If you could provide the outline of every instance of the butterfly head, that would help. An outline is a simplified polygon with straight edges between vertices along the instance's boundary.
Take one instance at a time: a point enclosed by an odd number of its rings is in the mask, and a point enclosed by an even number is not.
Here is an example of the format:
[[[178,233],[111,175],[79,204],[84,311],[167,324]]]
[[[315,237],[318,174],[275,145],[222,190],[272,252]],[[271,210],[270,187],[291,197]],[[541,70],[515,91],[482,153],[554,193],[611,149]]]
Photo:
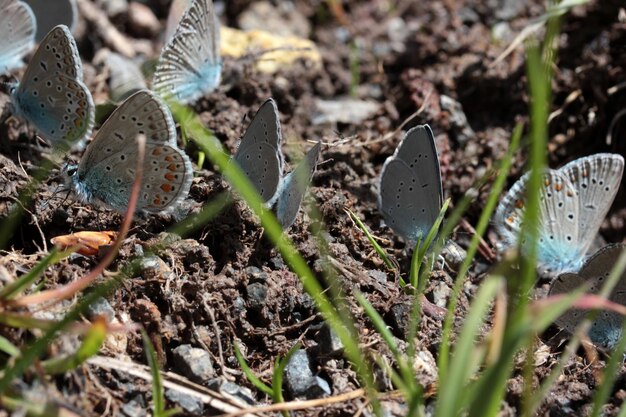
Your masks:
[[[90,202],[94,200],[93,194],[86,185],[84,181],[82,181],[79,174],[78,165],[74,164],[67,163],[62,167],[61,173],[64,179],[65,188],[70,190],[74,192],[80,200]]]

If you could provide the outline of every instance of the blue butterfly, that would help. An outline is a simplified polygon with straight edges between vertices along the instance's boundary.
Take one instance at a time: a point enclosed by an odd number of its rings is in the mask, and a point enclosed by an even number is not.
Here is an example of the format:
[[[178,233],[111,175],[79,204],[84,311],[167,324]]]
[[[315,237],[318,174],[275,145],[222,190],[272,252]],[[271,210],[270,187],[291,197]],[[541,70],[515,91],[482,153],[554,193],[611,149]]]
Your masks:
[[[321,144],[316,144],[306,155],[293,171],[283,177],[283,155],[281,149],[282,136],[278,110],[273,99],[268,99],[260,107],[247,129],[233,158],[252,183],[268,207],[274,206],[277,218],[285,231],[295,220],[303,199],[306,190],[312,178],[320,152]]]
[[[30,7],[21,1],[15,0],[0,0],[0,9],[2,12],[0,19],[0,73],[7,73],[23,66],[23,57],[32,49],[34,42],[36,30],[36,23],[34,15]]]
[[[585,263],[579,273],[565,273],[560,275],[553,282],[550,289],[550,295],[567,294],[582,286],[589,286],[589,293],[598,294],[621,254],[626,248],[624,244],[605,246],[589,258]],[[613,348],[622,336],[623,317],[616,312],[604,310],[598,313],[589,330],[589,335],[593,343],[609,348]],[[556,324],[568,332],[573,333],[587,315],[585,310],[571,309],[556,320]],[[610,295],[609,300],[622,305],[626,305],[626,273],[623,273]]]
[[[563,272],[577,272],[582,266],[587,252],[613,202],[620,185],[624,168],[624,157],[616,154],[602,153],[574,160],[557,170],[545,170],[541,192],[538,243],[538,269],[540,274],[546,276],[554,276]],[[495,227],[502,240],[498,243],[498,250],[502,252],[513,246],[517,246],[525,210],[524,203],[528,173],[514,184],[499,204],[495,214]],[[522,237],[522,251],[527,251],[525,239]]]
[[[178,101],[184,104],[192,103],[207,93],[215,89],[220,84],[222,64],[219,52],[219,22],[214,12],[212,0],[193,0],[185,12],[173,36],[169,39],[162,52],[155,71],[152,88],[164,98]]]
[[[393,155],[386,160],[381,173],[378,204],[386,223],[393,231],[412,244],[425,237],[432,227],[440,212],[443,202],[443,195],[439,162],[433,133],[428,125],[414,127],[409,130]]]
[[[29,5],[33,12],[37,22],[36,41],[38,42],[42,40],[48,32],[58,25],[62,24],[67,26],[71,32],[74,32],[78,19],[78,10],[76,0],[54,0],[53,7],[52,6],[51,0],[23,0]]]
[[[11,102],[16,115],[32,124],[43,138],[53,143],[62,142],[73,142],[89,136],[94,124],[95,109],[91,94],[82,79],[82,66],[75,41],[67,27],[62,24],[52,29],[41,42],[29,64],[19,84],[11,87]]]

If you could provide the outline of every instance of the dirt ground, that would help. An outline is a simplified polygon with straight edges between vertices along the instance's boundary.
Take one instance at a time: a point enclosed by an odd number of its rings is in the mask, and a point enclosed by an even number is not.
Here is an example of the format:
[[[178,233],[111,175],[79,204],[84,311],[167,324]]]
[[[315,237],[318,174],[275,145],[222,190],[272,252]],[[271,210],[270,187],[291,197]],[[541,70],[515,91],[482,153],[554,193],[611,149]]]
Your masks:
[[[384,224],[377,207],[377,182],[384,160],[392,154],[403,134],[395,130],[418,109],[423,109],[408,125],[428,123],[434,130],[440,155],[445,196],[456,201],[504,155],[515,123],[528,120],[528,98],[523,49],[519,47],[499,63],[493,63],[520,31],[543,12],[543,2],[496,0],[472,1],[342,0],[343,13],[329,9],[330,1],[267,2],[276,9],[271,22],[260,28],[271,32],[273,26],[314,41],[322,55],[320,68],[301,61],[270,75],[255,71],[251,60],[226,59],[221,87],[195,104],[194,108],[231,153],[259,105],[270,96],[276,100],[283,128],[283,147],[288,163],[298,160],[314,141],[323,140],[322,156],[309,191],[326,224],[330,253],[341,279],[364,346],[388,357],[379,337],[352,297],[351,292],[358,288],[387,320],[395,334],[402,339],[411,298],[400,292],[397,276],[388,271],[344,210],[351,209],[375,234],[405,272],[410,268],[406,245]],[[164,371],[179,372],[172,351],[185,343],[210,352],[215,374],[251,389],[235,358],[232,343],[239,343],[252,370],[268,383],[275,360],[300,341],[313,360],[314,372],[329,383],[333,395],[359,388],[354,374],[345,360],[318,354],[322,320],[297,279],[262,234],[262,230],[246,205],[239,201],[201,229],[156,255],[149,255],[137,276],[126,281],[108,300],[117,321],[139,323],[147,329]],[[562,20],[550,123],[549,162],[554,168],[580,156],[601,152],[626,153],[626,122],[614,124],[612,145],[605,142],[613,117],[626,106],[626,7],[621,0],[605,0],[576,8]],[[121,215],[69,199],[51,198],[59,180],[53,174],[39,190],[0,261],[9,274],[21,275],[36,263],[52,236],[84,230],[115,230],[121,225]],[[149,407],[150,385],[119,371],[89,365],[40,385],[30,373],[19,386],[25,390],[44,390],[48,396],[83,411],[84,415],[133,415],[122,407],[132,401]],[[2,215],[44,157],[46,149],[21,122],[0,125],[0,211]],[[538,414],[545,415],[580,415],[589,406],[595,385],[594,371],[581,352],[571,362]],[[81,18],[76,34],[85,69],[85,78],[97,103],[107,97],[106,74],[92,60],[104,43],[92,23]],[[433,306],[423,317],[419,333],[422,384],[432,387],[436,380],[435,360],[441,335],[442,313]],[[119,268],[157,239],[175,220],[164,215],[135,220],[129,236],[111,270]],[[351,96],[377,105],[373,113],[363,119],[313,124],[320,111],[318,100],[335,100]],[[125,10],[109,18],[139,50],[159,56],[161,31],[145,35]],[[197,171],[190,193],[192,212],[226,187],[209,163]],[[566,335],[553,327],[538,342],[536,381],[546,376],[561,352]],[[289,235],[310,266],[321,276],[318,250],[309,229],[310,218],[301,212]],[[61,285],[87,273],[98,259],[75,256],[48,269],[46,286]],[[626,194],[623,186],[599,234],[608,242],[626,242]],[[103,354],[147,363],[139,331],[107,341]],[[432,274],[425,297],[443,307],[455,276],[454,264]],[[218,3],[222,24],[236,28],[261,2],[238,0]],[[490,257],[478,256],[465,286],[460,313],[465,309],[477,284],[493,262]],[[298,413],[302,415],[354,415],[363,405],[362,398]],[[520,373],[510,380],[502,415],[516,415],[522,390]],[[605,409],[606,415],[615,415],[626,393],[622,378]],[[475,225],[489,190],[483,187],[464,219]],[[146,2],[163,25],[166,20],[169,0],[150,0]],[[458,227],[452,239],[464,248],[472,233],[468,227]],[[32,333],[3,328],[2,334],[18,344]],[[402,401],[393,398],[383,402],[392,415],[402,415]],[[509,186],[523,170],[524,155],[519,153]],[[255,402],[267,402],[265,395],[253,389]],[[187,147],[191,159],[197,162],[197,148]],[[486,241],[492,249],[496,236],[490,231]],[[49,354],[63,350],[63,342],[51,347]],[[452,111],[447,96],[462,105]],[[382,379],[380,389],[389,388],[389,381]]]

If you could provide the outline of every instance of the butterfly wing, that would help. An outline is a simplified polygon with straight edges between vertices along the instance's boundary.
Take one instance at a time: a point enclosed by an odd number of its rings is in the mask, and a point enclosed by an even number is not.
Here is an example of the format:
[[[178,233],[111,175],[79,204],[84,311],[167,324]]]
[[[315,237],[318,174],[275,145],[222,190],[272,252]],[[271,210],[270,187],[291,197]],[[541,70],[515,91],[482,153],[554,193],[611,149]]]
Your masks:
[[[543,175],[543,183],[540,192],[540,197],[538,227],[538,269],[541,275],[549,276],[568,271],[578,271],[582,265],[586,249],[579,240],[579,206],[575,188],[564,174],[556,170],[547,170]],[[495,219],[496,227],[502,241],[498,248],[500,252],[517,245],[525,212],[527,182],[529,177],[526,173],[514,185],[505,196],[496,210]],[[522,251],[526,252],[529,248],[525,237],[522,241]]]
[[[220,81],[221,73],[221,60],[219,54],[219,23],[215,15],[212,0],[193,0],[183,16],[174,34],[163,49],[155,71],[153,86],[153,90],[158,92],[163,98],[174,99],[183,103],[191,103],[216,88]]]
[[[392,157],[388,158],[382,170],[380,184],[379,207],[387,224],[397,233],[405,239],[412,243],[416,243],[420,236],[425,237],[434,223],[441,209],[443,197],[439,163],[433,135],[429,127],[424,125],[409,130]]]
[[[153,93],[147,90],[141,90],[130,97],[112,113],[90,144],[79,164],[73,183],[78,194],[88,201],[98,200],[122,212],[127,207],[132,183],[135,177],[137,154],[136,137],[143,135],[147,138],[144,170],[144,175],[138,208],[150,212],[165,212],[176,206],[188,193],[193,175],[191,164],[186,154],[177,147],[175,124],[167,106]]]
[[[55,26],[61,24],[66,25],[72,33],[77,23],[78,15],[76,0],[54,0],[54,5],[52,8],[50,0],[22,0],[28,3],[35,15],[37,23],[37,27],[36,40],[39,41],[44,38],[49,31]]]
[[[305,157],[292,172],[285,176],[280,188],[276,208],[276,216],[283,229],[286,230],[293,224],[296,218],[307,188],[310,183],[315,170],[321,147],[321,143],[319,141],[306,155]]]
[[[0,9],[3,15],[2,21],[0,51],[0,73],[6,73],[23,66],[22,58],[30,51],[33,45],[36,29],[36,24],[34,15],[30,7],[21,1],[13,0],[0,0]]]
[[[91,94],[82,81],[82,66],[75,42],[67,27],[60,25],[50,31],[40,44],[28,66],[20,84],[12,93],[12,102],[18,114],[32,124],[44,138],[54,143],[62,141],[75,141],[90,135],[94,123],[95,109]]]
[[[106,56],[106,62],[109,72],[109,96],[113,102],[121,102],[137,91],[147,88],[143,75],[140,69],[135,62],[119,54],[111,52]]]
[[[579,223],[580,217],[578,200],[575,189],[567,178],[559,171],[550,170],[542,176],[544,181],[540,196],[540,202],[538,256],[539,270],[542,275],[549,276],[563,272],[578,271],[582,265],[586,250],[579,240]]]
[[[589,286],[589,293],[598,294],[611,271],[625,247],[623,244],[605,246],[589,258],[579,273],[568,273],[562,274],[552,283],[549,295],[566,294],[583,285]],[[594,343],[611,348],[617,343],[622,333],[622,317],[618,314],[611,311],[601,310],[593,321],[588,334]],[[556,320],[556,324],[572,334],[585,317],[588,312],[577,309],[570,309]],[[623,273],[609,298],[612,301],[626,306],[626,273]]]
[[[526,185],[529,174],[525,174],[517,181],[503,197],[496,210],[494,216],[494,223],[500,239],[497,244],[497,248],[499,252],[503,252],[510,247],[517,245],[518,238],[521,228],[524,212]]]
[[[579,202],[579,242],[584,245],[584,251],[587,251],[606,216],[618,191],[623,174],[624,166],[624,160],[621,155],[603,153],[577,159],[564,166],[558,170],[565,174],[576,190]]]
[[[168,43],[173,36],[184,13],[189,6],[190,0],[173,0],[170,6],[166,23],[164,38],[164,43]]]
[[[282,137],[278,111],[274,100],[269,99],[261,106],[244,134],[234,158],[253,184],[265,202],[271,202],[275,196],[281,180],[283,164],[283,159],[280,146]]]

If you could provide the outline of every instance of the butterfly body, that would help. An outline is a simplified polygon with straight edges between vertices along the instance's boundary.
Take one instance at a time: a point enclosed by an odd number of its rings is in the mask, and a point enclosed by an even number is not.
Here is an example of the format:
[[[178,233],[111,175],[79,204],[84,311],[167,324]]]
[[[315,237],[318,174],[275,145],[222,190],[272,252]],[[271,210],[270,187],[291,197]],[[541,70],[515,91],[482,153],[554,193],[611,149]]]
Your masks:
[[[2,10],[2,19],[0,19],[0,38],[2,41],[0,44],[0,73],[6,73],[23,66],[23,58],[31,49],[33,45],[36,31],[36,24],[35,17],[30,7],[21,1],[15,0],[0,0],[0,10]]]
[[[409,130],[393,155],[387,159],[381,172],[379,199],[378,204],[387,225],[407,241],[413,244],[417,242],[420,237],[424,238],[434,223],[441,209],[443,202],[443,197],[439,163],[433,133],[428,125],[414,127]]]
[[[89,136],[94,125],[95,108],[90,92],[82,80],[82,66],[75,42],[67,27],[60,25],[53,28],[42,41],[26,70],[21,82],[11,90],[11,101],[16,115],[32,124],[43,138],[53,143],[65,141],[72,142]]]
[[[192,103],[218,86],[220,81],[222,64],[219,52],[219,23],[214,12],[212,0],[193,0],[183,15],[176,30],[163,49],[156,68],[153,83],[153,90],[158,92],[163,98],[176,100],[185,104]]]
[[[566,271],[578,271],[583,264],[588,250],[617,193],[623,173],[624,160],[619,154],[598,154],[574,160],[557,170],[545,170],[540,195],[538,230],[538,269],[541,275],[554,276]],[[525,196],[528,173],[520,178],[503,198],[496,211],[495,218],[496,228],[501,240],[497,246],[500,252],[518,244],[521,226],[525,211]],[[527,251],[526,238],[522,238],[522,250]]]
[[[141,189],[137,204],[137,210],[153,213],[170,212],[187,196],[193,176],[191,164],[186,154],[177,147],[174,121],[166,105],[154,94],[147,90],[140,90],[125,101],[111,114],[87,149],[78,166],[68,166],[65,171],[69,177],[71,188],[80,199],[89,203],[99,202],[118,211],[124,211],[127,207],[136,170],[138,153],[136,141],[137,136],[142,135],[146,137],[145,157]]]

